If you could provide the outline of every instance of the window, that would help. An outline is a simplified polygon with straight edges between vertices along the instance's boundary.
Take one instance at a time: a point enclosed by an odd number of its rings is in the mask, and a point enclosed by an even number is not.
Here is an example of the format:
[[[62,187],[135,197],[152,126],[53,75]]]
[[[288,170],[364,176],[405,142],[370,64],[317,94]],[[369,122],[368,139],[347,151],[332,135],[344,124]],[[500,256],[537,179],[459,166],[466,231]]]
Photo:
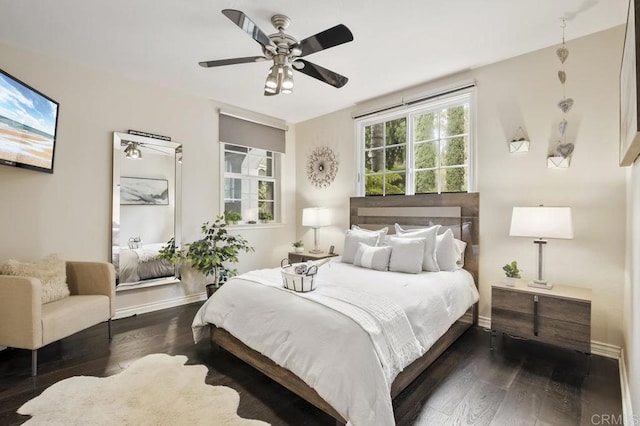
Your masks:
[[[459,93],[454,96],[407,107],[387,114],[357,120],[358,134],[358,153],[360,160],[360,166],[358,172],[358,195],[382,195],[454,192],[468,192],[472,186],[473,179],[472,160],[471,91]]]
[[[268,150],[246,147],[225,143],[223,147],[224,155],[224,206],[225,212],[235,212],[241,215],[243,222],[262,220],[279,220],[278,202],[277,198],[278,188],[277,165],[279,154]]]

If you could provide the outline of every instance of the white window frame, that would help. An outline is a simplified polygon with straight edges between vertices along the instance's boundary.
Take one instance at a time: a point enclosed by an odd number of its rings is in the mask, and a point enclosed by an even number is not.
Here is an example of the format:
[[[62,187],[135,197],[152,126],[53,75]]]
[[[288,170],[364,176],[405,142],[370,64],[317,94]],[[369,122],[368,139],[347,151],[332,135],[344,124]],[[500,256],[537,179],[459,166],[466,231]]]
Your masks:
[[[279,226],[283,224],[281,181],[283,157],[284,154],[274,151],[264,150],[272,153],[273,169],[273,177],[247,175],[240,173],[226,173],[225,154],[227,145],[231,145],[251,149],[256,149],[256,148],[230,143],[220,142],[220,159],[220,215],[224,216],[225,208],[225,178],[248,179],[252,179],[258,181],[274,181],[274,216],[272,222],[266,223],[261,223],[256,213],[256,218],[244,218],[239,222],[239,226],[247,225],[253,227],[257,226],[268,227],[276,225]],[[249,220],[255,220],[257,223],[248,223]]]
[[[365,128],[371,125],[403,118],[407,119],[406,130],[406,162],[405,195],[415,195],[415,175],[414,162],[415,150],[413,136],[413,117],[468,102],[469,107],[468,124],[469,128],[468,137],[467,184],[467,192],[476,192],[476,143],[475,114],[476,108],[474,87],[457,91],[455,94],[445,95],[405,107],[401,107],[392,111],[369,115],[355,120],[355,128],[356,136],[355,140],[356,166],[356,185],[355,192],[357,196],[365,196],[365,163],[364,159],[365,147]],[[440,165],[435,170],[441,170]],[[439,187],[437,193],[441,193]]]

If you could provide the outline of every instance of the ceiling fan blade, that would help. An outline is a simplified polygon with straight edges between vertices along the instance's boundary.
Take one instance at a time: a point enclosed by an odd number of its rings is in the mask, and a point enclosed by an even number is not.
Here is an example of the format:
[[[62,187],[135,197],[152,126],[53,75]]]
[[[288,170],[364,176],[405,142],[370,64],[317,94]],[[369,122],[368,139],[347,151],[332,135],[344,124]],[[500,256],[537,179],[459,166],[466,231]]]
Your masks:
[[[265,33],[247,16],[241,11],[230,9],[223,9],[222,13],[266,49],[270,51],[275,51],[276,47]]]
[[[348,78],[320,66],[307,61],[302,59],[297,59],[296,62],[300,62],[304,64],[304,67],[300,68],[293,67],[298,71],[301,72],[309,76],[331,85],[337,88],[341,88],[348,82]]]
[[[258,62],[263,61],[268,59],[261,56],[255,56],[253,57],[245,57],[229,59],[207,61],[199,62],[199,65],[206,68],[213,67],[229,65],[245,63]]]
[[[302,51],[301,58],[319,51],[352,41],[353,41],[353,36],[350,30],[344,24],[340,24],[300,41],[299,46]]]

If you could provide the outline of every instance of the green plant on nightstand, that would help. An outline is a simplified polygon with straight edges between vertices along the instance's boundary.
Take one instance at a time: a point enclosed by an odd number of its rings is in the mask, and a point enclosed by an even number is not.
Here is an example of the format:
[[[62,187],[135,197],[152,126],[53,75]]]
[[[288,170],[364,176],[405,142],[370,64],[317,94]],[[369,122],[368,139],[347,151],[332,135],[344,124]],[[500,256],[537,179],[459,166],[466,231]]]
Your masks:
[[[510,263],[505,264],[502,268],[505,273],[506,277],[504,281],[506,285],[510,286],[514,286],[516,279],[521,278],[520,271],[518,267],[517,261],[513,261]]]
[[[304,251],[304,243],[301,241],[303,240],[299,240],[293,243],[292,244],[296,253],[303,253]]]

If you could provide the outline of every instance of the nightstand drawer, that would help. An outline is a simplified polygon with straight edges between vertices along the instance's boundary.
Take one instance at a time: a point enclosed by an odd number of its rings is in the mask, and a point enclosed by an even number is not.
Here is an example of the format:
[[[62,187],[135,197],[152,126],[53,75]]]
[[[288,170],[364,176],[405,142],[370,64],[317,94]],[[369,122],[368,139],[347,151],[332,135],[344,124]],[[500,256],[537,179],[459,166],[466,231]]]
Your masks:
[[[547,295],[534,294],[515,291],[508,289],[492,287],[492,305],[500,309],[504,309],[525,314],[533,314],[534,306],[534,298],[538,296],[538,316],[586,325],[590,324],[591,305],[589,301],[582,301],[570,300]]]
[[[590,326],[588,325],[565,321],[561,321],[549,318],[539,317],[538,321],[537,336],[535,332],[534,318],[533,314],[529,314],[501,309],[493,309],[491,327],[493,330],[528,339],[560,346],[570,349],[578,350],[584,352],[590,352]]]

